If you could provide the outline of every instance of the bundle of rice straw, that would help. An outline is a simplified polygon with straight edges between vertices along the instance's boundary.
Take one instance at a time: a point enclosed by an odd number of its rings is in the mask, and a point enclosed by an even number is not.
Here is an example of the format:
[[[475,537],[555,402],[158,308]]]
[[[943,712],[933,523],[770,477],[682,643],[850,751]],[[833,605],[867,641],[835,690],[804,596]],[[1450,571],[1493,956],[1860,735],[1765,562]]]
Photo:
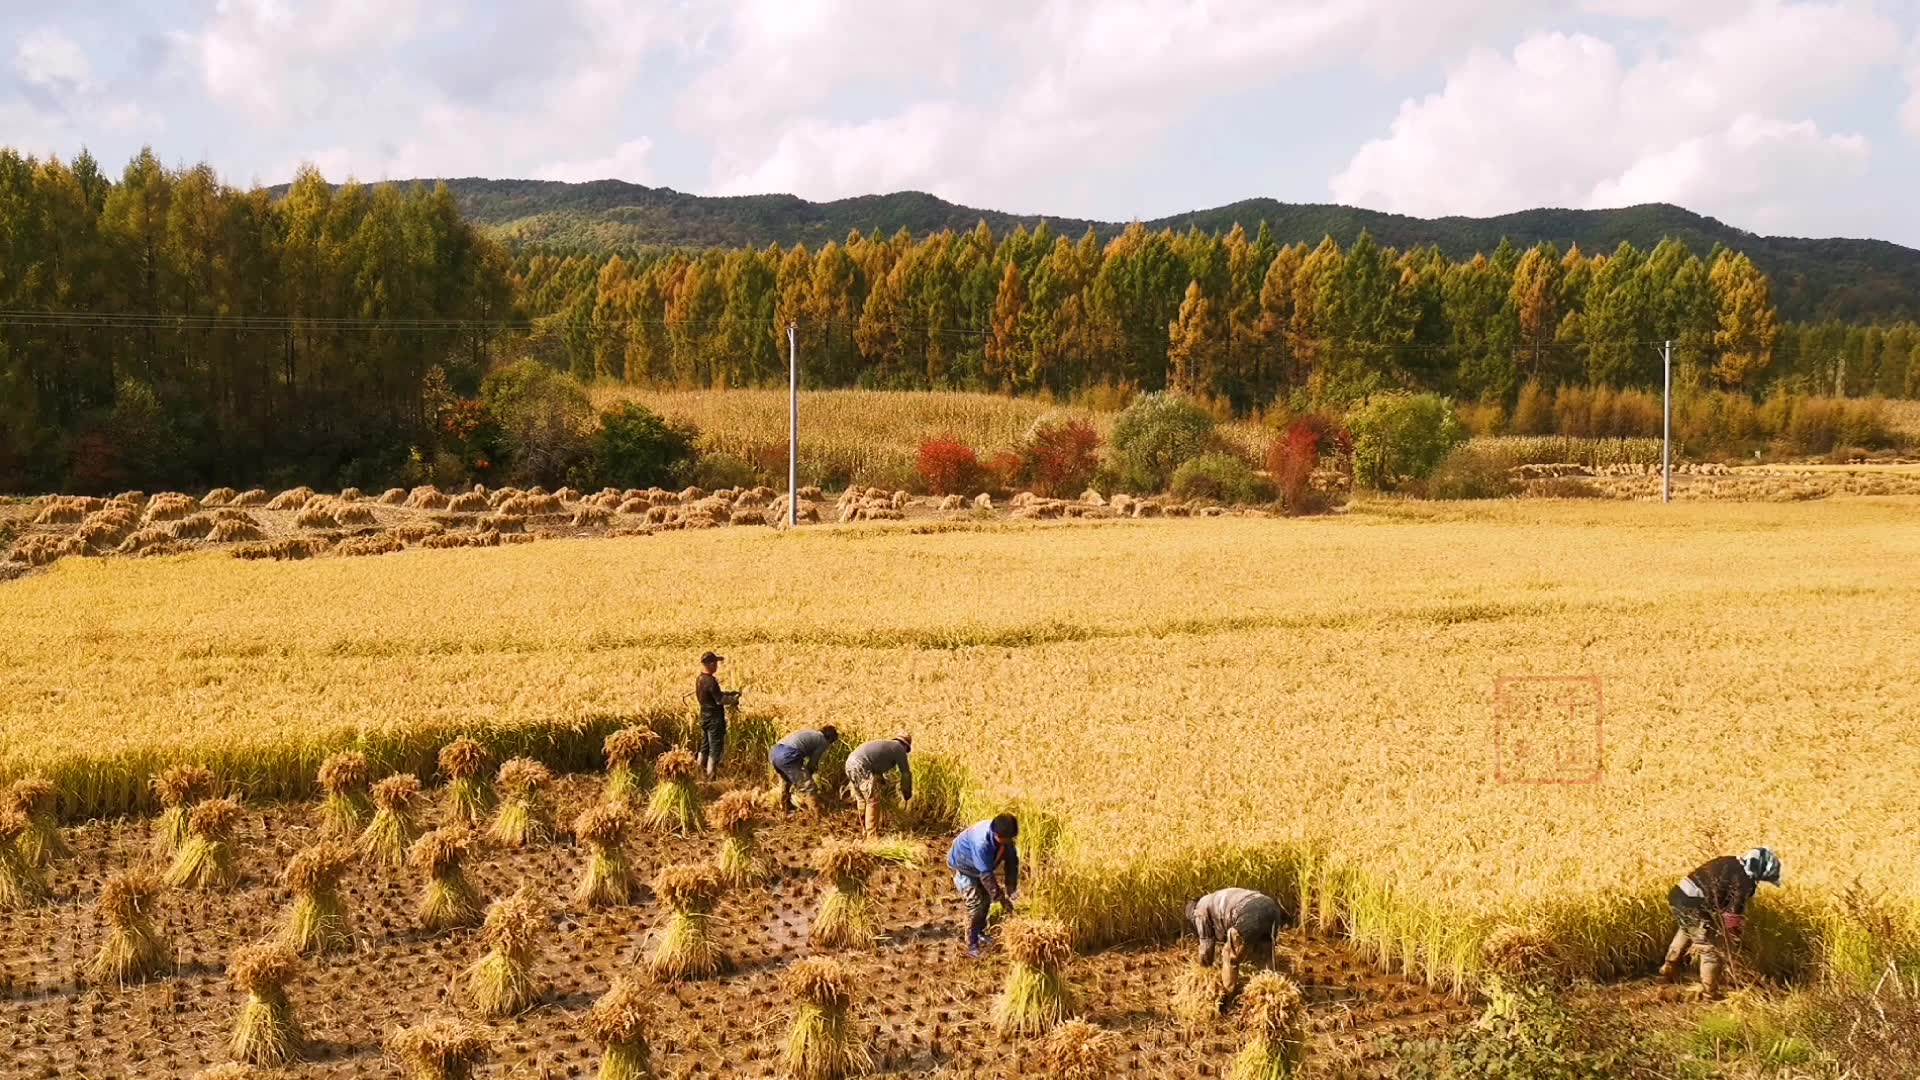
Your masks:
[[[404,865],[409,848],[420,837],[421,829],[417,816],[422,799],[422,784],[413,774],[399,774],[385,778],[372,786],[371,797],[376,809],[372,819],[359,841],[361,853],[371,862],[393,866]]]
[[[851,1018],[854,979],[851,972],[838,961],[823,957],[809,957],[793,963],[784,974],[781,981],[795,1002],[784,1056],[788,1071],[795,1080],[838,1080],[864,1072],[872,1065],[865,1038]]]
[[[106,927],[106,936],[88,967],[88,980],[98,987],[117,986],[138,982],[168,970],[171,965],[170,950],[154,919],[156,903],[165,884],[158,873],[147,868],[121,871],[106,880],[96,906]]]
[[[296,1060],[304,1038],[284,990],[298,968],[298,957],[289,947],[274,942],[244,947],[237,951],[227,970],[233,985],[247,993],[231,1044],[232,1055],[238,1061],[261,1066],[277,1066]]]

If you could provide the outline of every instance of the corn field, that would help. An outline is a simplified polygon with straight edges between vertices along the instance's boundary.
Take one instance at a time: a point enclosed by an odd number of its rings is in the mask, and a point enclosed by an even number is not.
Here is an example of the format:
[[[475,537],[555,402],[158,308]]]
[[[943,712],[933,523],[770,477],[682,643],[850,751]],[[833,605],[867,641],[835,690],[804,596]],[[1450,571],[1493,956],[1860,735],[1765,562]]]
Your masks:
[[[709,646],[728,655],[727,685],[745,687],[753,754],[777,731],[829,722],[863,733],[913,732],[916,750],[954,764],[970,810],[1027,806],[1042,902],[1090,944],[1169,934],[1185,899],[1229,882],[1271,889],[1312,924],[1348,934],[1385,964],[1449,984],[1471,978],[1485,933],[1504,921],[1550,928],[1581,971],[1645,970],[1670,933],[1665,889],[1704,858],[1767,843],[1787,862],[1787,889],[1762,894],[1751,938],[1761,966],[1783,972],[1815,958],[1836,892],[1856,880],[1911,901],[1912,703],[1920,700],[1920,539],[1913,499],[1817,504],[1377,504],[1325,520],[1144,521],[1101,526],[712,532],[279,564],[198,555],[141,561],[72,560],[0,588],[0,776],[46,770],[69,817],[148,806],[145,779],[164,762],[205,761],[253,794],[308,794],[318,760],[343,745],[365,750],[380,770],[432,771],[432,752],[453,733],[475,734],[501,758],[525,753],[562,767],[591,761],[619,718],[689,719],[694,658]],[[1592,676],[1604,687],[1603,742],[1593,783],[1502,782],[1495,681],[1505,676]]]

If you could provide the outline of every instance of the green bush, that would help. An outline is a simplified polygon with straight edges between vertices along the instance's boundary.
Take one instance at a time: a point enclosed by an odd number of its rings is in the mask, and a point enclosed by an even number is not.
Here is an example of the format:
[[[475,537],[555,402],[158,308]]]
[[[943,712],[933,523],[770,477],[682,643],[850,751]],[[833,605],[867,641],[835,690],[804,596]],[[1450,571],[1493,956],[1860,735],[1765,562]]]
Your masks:
[[[1172,494],[1183,499],[1207,499],[1236,504],[1267,502],[1273,499],[1273,485],[1243,461],[1228,454],[1210,453],[1187,460],[1175,470],[1171,484]]]
[[[1117,482],[1122,488],[1139,493],[1154,493],[1165,489],[1180,465],[1211,450],[1216,420],[1206,408],[1189,398],[1174,393],[1158,392],[1137,397],[1118,415],[1111,437],[1111,465]]]
[[[1461,445],[1448,452],[1427,478],[1425,492],[1428,498],[1446,500],[1481,499],[1501,498],[1512,494],[1514,486],[1507,469],[1494,457],[1471,445]]]
[[[602,414],[598,430],[593,435],[582,487],[680,487],[692,478],[697,457],[695,445],[699,433],[690,426],[672,424],[640,404],[627,402]]]
[[[497,426],[509,459],[504,474],[512,480],[557,485],[579,468],[589,452],[589,430],[592,412],[586,391],[573,378],[533,360],[520,360],[492,371],[481,384],[481,400],[489,417]]]
[[[1355,476],[1359,482],[1380,490],[1394,490],[1407,482],[1424,479],[1450,450],[1468,437],[1448,400],[1433,393],[1390,392],[1374,395],[1348,416],[1348,426],[1353,435]]]
[[[700,456],[693,470],[693,483],[697,486],[710,490],[753,487],[761,482],[762,476],[751,463],[735,455],[724,452],[711,452]],[[781,482],[784,490],[784,469]]]

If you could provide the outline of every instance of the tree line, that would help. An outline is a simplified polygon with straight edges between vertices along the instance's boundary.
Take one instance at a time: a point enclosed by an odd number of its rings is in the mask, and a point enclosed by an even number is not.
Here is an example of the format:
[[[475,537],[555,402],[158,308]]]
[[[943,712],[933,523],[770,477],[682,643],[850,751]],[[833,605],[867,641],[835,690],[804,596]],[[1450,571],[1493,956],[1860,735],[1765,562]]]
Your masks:
[[[282,477],[353,482],[393,473],[425,427],[421,390],[429,368],[442,367],[456,384],[474,387],[502,342],[490,324],[513,315],[509,256],[463,220],[445,189],[328,184],[314,169],[303,170],[284,197],[226,186],[207,165],[173,170],[143,150],[113,179],[85,152],[68,162],[34,159],[0,148],[0,490],[99,489]]]
[[[1113,237],[1056,235],[1049,226],[849,236],[820,246],[637,251],[601,256],[508,251],[465,220],[445,186],[331,184],[309,167],[283,192],[229,187],[206,165],[170,169],[144,150],[113,178],[89,155],[43,161],[0,148],[0,491],[181,486],[194,482],[372,484],[415,473],[440,452],[448,401],[477,402],[482,378],[501,361],[531,357],[586,381],[720,388],[785,382],[787,325],[796,325],[806,385],[1072,393],[1104,386],[1176,390],[1252,413],[1282,401],[1296,410],[1349,404],[1380,388],[1416,388],[1511,407],[1527,384],[1657,388],[1661,373],[1655,342],[1672,339],[1681,384],[1753,393],[1775,386],[1824,393],[1920,396],[1920,333],[1914,326],[1783,325],[1766,278],[1746,256],[1722,248],[1700,255],[1676,241],[1597,254],[1545,244],[1451,260],[1434,247],[1397,251],[1362,234],[1353,244],[1279,245],[1266,225],[1218,232],[1127,229]]]
[[[608,257],[523,254],[514,267],[517,295],[538,320],[541,354],[582,379],[685,386],[755,385],[785,380],[787,323],[796,323],[807,385],[977,389],[1064,394],[1100,384],[1179,390],[1256,411],[1287,395],[1342,403],[1387,386],[1435,389],[1469,401],[1512,403],[1525,382],[1652,389],[1663,378],[1657,343],[1672,339],[1677,376],[1685,385],[1752,392],[1776,383],[1825,392],[1915,393],[1920,370],[1912,329],[1782,325],[1769,281],[1745,255],[1719,247],[1704,257],[1670,239],[1645,252],[1628,243],[1601,255],[1543,244],[1522,251],[1509,244],[1467,260],[1450,260],[1434,247],[1396,252],[1363,235],[1345,249],[1329,238],[1316,246],[1276,244],[1263,223],[1255,233],[1152,232],[1136,224],[1104,244],[1091,230],[1075,240],[1041,226],[997,236],[983,223],[969,232],[863,237],[819,247],[627,252]]]

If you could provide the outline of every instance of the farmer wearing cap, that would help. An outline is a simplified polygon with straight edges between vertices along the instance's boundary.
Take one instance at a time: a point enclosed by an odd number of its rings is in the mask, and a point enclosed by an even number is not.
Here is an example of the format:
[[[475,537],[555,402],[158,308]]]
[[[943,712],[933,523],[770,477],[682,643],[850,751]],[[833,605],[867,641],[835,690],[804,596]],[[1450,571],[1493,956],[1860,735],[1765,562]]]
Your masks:
[[[727,708],[738,703],[739,693],[722,691],[716,675],[717,669],[724,657],[708,650],[700,658],[702,672],[696,677],[695,694],[699,710],[701,733],[701,743],[696,755],[709,780],[715,779],[724,756],[727,736]]]
[[[1736,946],[1743,930],[1746,906],[1756,893],[1759,882],[1780,886],[1782,866],[1779,859],[1769,848],[1757,848],[1740,857],[1720,856],[1694,870],[1669,892],[1669,902],[1679,925],[1659,974],[1671,982],[1691,950],[1699,953],[1702,989],[1708,997],[1719,994],[1722,963],[1719,945]]]
[[[810,799],[814,793],[814,777],[828,748],[838,741],[839,733],[833,725],[825,725],[818,729],[804,729],[790,733],[771,749],[769,760],[782,781],[782,805],[788,813],[794,809],[792,798],[795,791]]]
[[[1186,920],[1199,937],[1199,961],[1202,966],[1213,965],[1217,951],[1220,955],[1222,994],[1231,994],[1237,986],[1239,965],[1247,959],[1268,970],[1274,969],[1276,938],[1282,922],[1282,912],[1277,902],[1263,893],[1241,888],[1225,888],[1213,892],[1186,905]]]
[[[849,789],[863,810],[865,835],[870,838],[879,832],[879,800],[889,772],[898,770],[902,802],[911,802],[913,795],[913,779],[910,765],[911,737],[905,733],[890,739],[873,740],[862,744],[849,755],[845,768]]]

